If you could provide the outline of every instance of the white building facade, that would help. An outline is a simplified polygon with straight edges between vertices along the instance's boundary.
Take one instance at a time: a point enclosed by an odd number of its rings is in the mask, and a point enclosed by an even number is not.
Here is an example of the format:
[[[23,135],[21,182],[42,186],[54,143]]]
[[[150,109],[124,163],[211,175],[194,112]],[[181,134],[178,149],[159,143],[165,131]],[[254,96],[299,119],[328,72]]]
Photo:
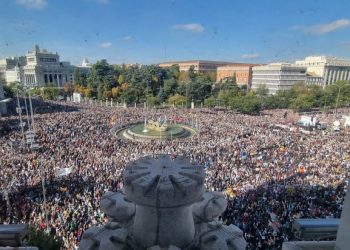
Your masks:
[[[8,83],[15,82],[20,82],[27,86],[43,86],[46,84],[53,84],[58,87],[62,87],[65,83],[72,84],[73,82],[73,72],[76,67],[67,62],[61,62],[58,54],[49,52],[44,49],[40,49],[36,44],[34,51],[28,52],[25,56],[14,58],[8,58],[0,60],[0,77]],[[85,71],[89,72],[90,65],[86,65],[82,67]]]
[[[252,91],[256,90],[260,87],[265,85],[268,90],[269,90],[269,94],[275,94],[279,90],[287,90],[291,88],[295,83],[300,82],[305,82],[306,78],[306,67],[297,66],[287,63],[273,63],[266,65],[253,67],[252,86]]]
[[[319,56],[310,56],[302,60],[296,61],[295,65],[306,67],[308,73],[313,75],[316,77],[322,77],[322,86],[328,85],[340,80],[345,80],[350,81],[350,60],[335,58],[337,57]],[[308,84],[312,84],[312,81],[307,81]],[[313,80],[312,78],[309,80]]]
[[[59,87],[62,87],[64,83],[73,83],[73,68],[69,62],[60,62],[58,53],[47,52],[46,50],[41,50],[36,44],[35,50],[27,53],[26,58],[26,64],[23,68],[24,74],[24,84],[32,86],[42,86],[46,84],[53,84]]]

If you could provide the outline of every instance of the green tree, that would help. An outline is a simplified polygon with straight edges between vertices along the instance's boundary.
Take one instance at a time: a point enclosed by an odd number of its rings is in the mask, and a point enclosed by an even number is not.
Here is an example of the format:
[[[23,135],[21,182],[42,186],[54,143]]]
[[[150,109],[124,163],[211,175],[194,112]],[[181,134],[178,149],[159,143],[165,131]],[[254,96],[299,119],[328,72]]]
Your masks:
[[[63,91],[59,89],[59,88],[52,84],[46,84],[45,86],[41,88],[41,92],[38,92],[39,96],[41,94],[43,98],[43,99],[48,100],[53,100],[57,99],[60,95],[63,95]]]
[[[166,98],[170,97],[169,96],[174,94],[175,93],[178,86],[178,84],[175,78],[173,77],[169,78],[171,79],[166,79],[164,82],[164,86],[163,91]]]
[[[214,97],[212,96],[209,97],[204,100],[204,106],[207,107],[215,107],[215,103],[216,101]]]
[[[124,75],[120,74],[122,75],[119,75],[118,80],[118,82],[121,86],[121,84],[125,83],[125,79]]]
[[[303,94],[305,95],[301,95],[291,101],[290,106],[291,109],[298,112],[307,111],[311,110],[314,106],[313,105],[313,100],[311,96],[307,94]]]
[[[167,79],[174,78],[176,80],[178,80],[180,75],[180,71],[179,66],[178,64],[175,64],[173,65],[167,69],[168,73],[168,75]]]
[[[259,86],[255,91],[255,93],[259,96],[267,96],[269,92],[268,88],[267,88],[266,84],[261,84],[263,85],[259,85]]]
[[[167,97],[164,92],[162,87],[160,87],[160,89],[157,95],[157,103],[161,104],[162,103],[167,99]]]
[[[329,102],[332,103],[332,106],[335,107],[338,99],[338,107],[349,105],[350,101],[350,82],[348,81],[338,81],[333,84],[327,86],[325,90],[326,96],[330,98]]]
[[[95,89],[97,89],[97,97],[98,99],[102,99],[108,97],[103,95],[105,93],[109,93],[107,92],[112,90],[111,89],[117,85],[115,80],[114,73],[114,67],[111,65],[105,60],[100,60],[102,61],[98,61],[92,66],[91,73],[88,79],[88,83],[89,87],[91,87]]]
[[[230,103],[231,106],[235,109],[245,114],[248,114],[255,115],[260,113],[262,107],[260,99],[257,97],[255,93],[251,92],[244,96],[238,96],[231,98]]]
[[[63,241],[55,238],[51,235],[44,232],[40,230],[38,230],[32,227],[29,228],[28,240],[26,243],[26,245],[37,247],[40,250],[60,250],[63,246]]]
[[[264,109],[277,109],[288,108],[289,104],[288,100],[283,96],[279,96],[278,94],[274,95],[271,95],[265,98],[261,97],[261,101]]]
[[[4,97],[5,96],[7,98],[12,98],[14,97],[16,92],[16,88],[14,88],[14,86],[3,84]]]
[[[186,97],[178,94],[176,94],[174,95],[169,97],[168,100],[168,104],[171,105],[179,106],[186,103]]]
[[[321,86],[317,85],[309,85],[308,88],[308,96],[309,94],[311,101],[312,99],[312,106],[315,107],[322,107],[324,98],[324,92]]]
[[[194,81],[196,77],[195,69],[194,65],[191,65],[187,73],[188,75],[189,80]]]

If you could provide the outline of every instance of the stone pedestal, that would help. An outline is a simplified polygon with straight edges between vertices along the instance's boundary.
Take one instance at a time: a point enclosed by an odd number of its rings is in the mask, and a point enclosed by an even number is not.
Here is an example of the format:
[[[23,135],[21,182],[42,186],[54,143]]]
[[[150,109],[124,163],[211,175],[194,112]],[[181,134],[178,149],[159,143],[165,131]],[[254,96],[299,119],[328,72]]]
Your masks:
[[[350,249],[350,186],[348,186],[347,191],[344,202],[341,215],[341,219],[337,234],[336,242],[335,247],[336,250],[341,250]]]
[[[146,157],[134,162],[127,166],[124,172],[124,187],[127,197],[136,204],[136,214],[134,220],[133,231],[135,240],[138,246],[145,248],[157,245],[161,247],[166,247],[173,245],[183,248],[190,244],[193,240],[195,232],[191,205],[195,202],[200,200],[204,191],[203,185],[204,179],[204,172],[201,167],[188,164],[188,161],[181,157],[171,160],[169,155],[162,155],[157,159]]]
[[[110,222],[103,227],[92,227],[84,233],[79,249],[97,250],[116,249],[146,250],[150,249],[174,250],[179,249],[190,250],[194,249],[213,250],[220,249],[224,250],[245,249],[246,245],[241,230],[233,225],[227,226],[218,221],[218,217],[223,213],[226,208],[227,203],[222,193],[218,192],[204,192],[204,180],[205,176],[203,167],[193,164],[187,159],[181,156],[175,158],[168,155],[159,155],[155,157],[146,156],[126,166],[123,174],[124,190],[117,192],[108,192],[102,197],[101,206],[102,211],[110,217]]]

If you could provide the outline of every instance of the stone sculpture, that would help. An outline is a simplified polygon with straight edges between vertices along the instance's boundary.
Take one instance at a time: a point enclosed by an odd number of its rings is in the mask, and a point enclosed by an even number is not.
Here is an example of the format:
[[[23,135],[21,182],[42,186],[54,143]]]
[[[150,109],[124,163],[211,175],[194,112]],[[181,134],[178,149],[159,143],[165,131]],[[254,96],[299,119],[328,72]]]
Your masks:
[[[84,233],[79,249],[89,250],[136,249],[159,250],[163,249],[174,250],[178,249],[193,250],[199,249],[208,250],[218,249],[223,250],[245,249],[246,243],[240,229],[233,225],[225,226],[217,219],[224,211],[226,207],[226,200],[222,193],[216,192],[205,192],[204,187],[204,180],[205,176],[203,168],[199,165],[191,164],[189,160],[181,156],[175,158],[168,155],[159,155],[154,158],[147,156],[130,163],[125,169],[123,175],[124,189],[118,192],[107,192],[101,199],[101,210],[110,217],[109,223],[102,227],[92,227]]]
[[[149,120],[147,122],[147,128],[150,130],[160,131],[163,132],[167,130],[168,128],[168,124],[165,122],[162,123],[159,119],[158,121]]]

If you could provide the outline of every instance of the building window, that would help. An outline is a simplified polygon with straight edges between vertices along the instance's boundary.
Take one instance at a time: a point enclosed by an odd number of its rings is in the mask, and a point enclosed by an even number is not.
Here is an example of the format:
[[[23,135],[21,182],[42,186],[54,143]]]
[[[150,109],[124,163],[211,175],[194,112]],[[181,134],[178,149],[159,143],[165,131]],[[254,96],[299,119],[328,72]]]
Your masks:
[[[56,62],[57,61],[56,58],[40,58],[39,61],[42,62]]]

